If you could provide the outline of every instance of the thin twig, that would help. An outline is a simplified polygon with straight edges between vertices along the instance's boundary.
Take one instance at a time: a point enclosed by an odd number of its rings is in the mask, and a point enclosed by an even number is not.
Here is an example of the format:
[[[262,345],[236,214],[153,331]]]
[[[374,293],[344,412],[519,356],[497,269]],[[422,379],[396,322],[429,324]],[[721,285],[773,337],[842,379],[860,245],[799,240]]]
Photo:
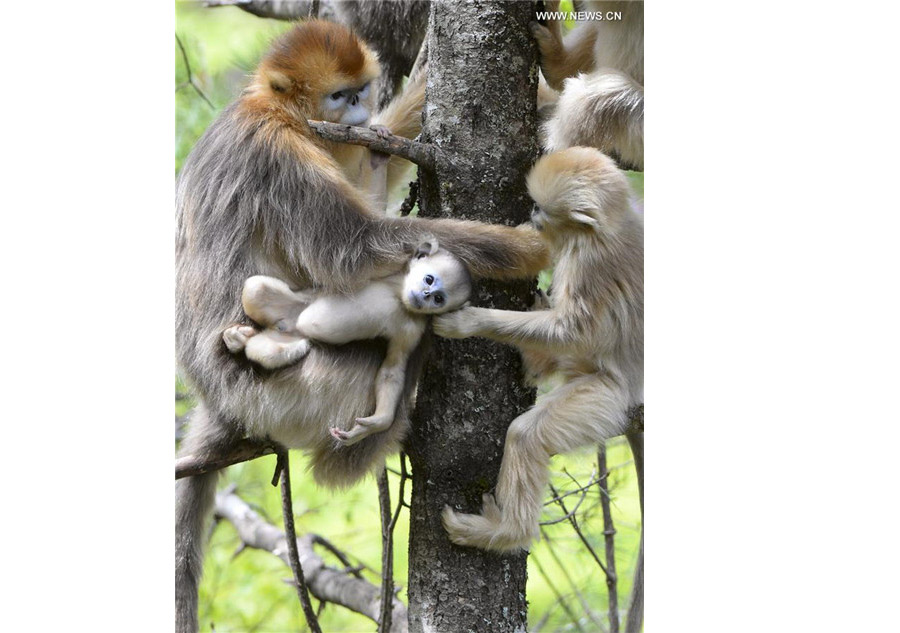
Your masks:
[[[311,129],[324,139],[333,142],[366,146],[372,150],[398,156],[431,171],[435,170],[439,156],[437,148],[432,145],[393,135],[383,138],[371,129],[324,121],[308,120]]]
[[[183,59],[188,77],[187,82],[184,82],[176,88],[176,92],[186,85],[191,85],[202,99],[215,111],[215,107],[200,88],[194,80],[193,74],[189,63],[186,51],[179,37],[176,32],[175,36]]]
[[[601,495],[600,500],[603,514],[606,557],[606,582],[608,590],[608,611],[610,626],[610,633],[619,633],[618,597],[617,592],[617,577],[615,563],[615,553],[614,540],[615,530],[612,519],[608,483],[608,477],[603,476],[599,484]],[[601,443],[598,448],[598,471],[608,475],[605,445]]]
[[[392,627],[392,608],[394,596],[393,565],[393,534],[401,509],[405,505],[404,500],[405,484],[409,476],[407,472],[405,454],[401,452],[400,457],[401,469],[397,504],[392,515],[391,510],[390,493],[386,466],[379,474],[377,479],[382,532],[382,581],[380,619],[378,629],[379,633],[387,633]]]
[[[581,541],[595,561],[606,574],[608,574],[607,568],[600,559],[595,551],[588,541],[586,537],[583,533],[579,525],[576,517],[573,515],[567,518]],[[569,514],[564,501],[561,498],[557,501],[564,513]],[[555,488],[550,484],[551,493],[555,496],[559,496]]]
[[[309,629],[314,633],[322,633],[315,611],[313,610],[303,572],[300,562],[293,516],[288,453],[286,449],[280,449],[277,454],[278,458],[275,475],[276,480],[280,473],[281,485],[282,509],[285,528],[285,534],[290,563],[296,585],[298,595]]]
[[[546,549],[553,559],[561,571],[564,577],[572,589],[573,593],[578,599],[585,613],[598,628],[602,629],[602,625],[597,616],[592,609],[589,602],[572,576],[569,571],[569,566],[564,563],[556,552],[555,548],[552,541],[548,536],[545,530],[541,528],[542,537],[546,543]]]
[[[350,573],[356,577],[362,579],[363,577],[360,572],[364,569],[368,569],[368,567],[361,563],[354,566],[347,556],[327,539],[319,535],[312,535],[313,543],[322,546],[330,552],[345,566],[343,571]]]
[[[544,526],[557,524],[570,519],[578,510],[586,497],[589,487],[596,483],[594,471],[592,472],[588,485],[578,487],[582,490],[582,495],[576,504],[576,505],[570,512],[559,518],[539,523]],[[555,499],[561,499],[568,495],[561,495]]]
[[[570,608],[565,598],[556,587],[544,569],[539,560],[534,554],[530,558],[534,563],[537,570],[553,593],[556,597],[558,602],[566,613],[569,619],[580,632],[586,633],[575,613]]]

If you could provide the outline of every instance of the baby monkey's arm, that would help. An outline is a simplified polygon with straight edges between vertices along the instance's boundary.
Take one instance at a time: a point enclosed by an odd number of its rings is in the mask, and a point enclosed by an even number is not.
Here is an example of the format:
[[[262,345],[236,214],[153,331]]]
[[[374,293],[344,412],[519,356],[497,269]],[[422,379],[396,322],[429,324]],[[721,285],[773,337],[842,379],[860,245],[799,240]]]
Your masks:
[[[420,341],[425,328],[425,319],[411,318],[389,342],[386,356],[377,375],[375,385],[376,407],[373,415],[366,417],[356,418],[354,426],[346,431],[336,428],[331,429],[331,435],[343,445],[351,445],[372,434],[386,430],[393,423],[398,404],[402,395],[405,382],[406,368],[409,357]]]

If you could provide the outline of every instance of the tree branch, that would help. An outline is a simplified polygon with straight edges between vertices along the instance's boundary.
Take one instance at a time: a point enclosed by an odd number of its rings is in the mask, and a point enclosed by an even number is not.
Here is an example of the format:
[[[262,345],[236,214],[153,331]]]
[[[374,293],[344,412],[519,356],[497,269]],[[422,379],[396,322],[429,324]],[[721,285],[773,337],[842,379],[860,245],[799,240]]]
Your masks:
[[[382,138],[374,131],[370,129],[322,121],[308,120],[310,127],[321,137],[332,142],[351,144],[365,146],[372,150],[398,156],[433,172],[438,159],[438,150],[432,145],[423,143],[392,135],[386,138]]]
[[[615,563],[615,551],[614,540],[615,530],[612,519],[609,492],[609,472],[607,465],[605,444],[601,444],[598,449],[598,469],[601,474],[599,485],[601,492],[600,499],[604,524],[605,548],[607,573],[606,574],[606,582],[608,589],[608,613],[610,629],[610,633],[619,633],[618,595],[617,590],[617,577]]]
[[[204,5],[209,8],[214,8],[228,6],[235,6],[258,17],[284,20],[288,21],[315,16],[325,19],[335,19],[335,12],[331,0],[205,0]]]
[[[321,601],[340,605],[378,622],[380,602],[379,588],[365,580],[327,566],[312,546],[322,538],[310,533],[296,539],[300,562],[311,594]],[[270,552],[289,564],[285,534],[275,526],[264,521],[250,506],[234,493],[221,492],[216,495],[215,515],[232,523],[236,529],[243,543],[248,547]],[[395,599],[393,608],[391,633],[407,633],[407,609],[400,601]]]
[[[281,480],[282,514],[285,526],[285,539],[288,551],[288,560],[293,574],[297,592],[306,621],[307,625],[312,633],[322,633],[316,613],[313,611],[303,570],[299,558],[292,506],[289,463],[288,453],[287,449],[283,448],[277,452],[278,458],[273,485],[276,485],[279,475]]]
[[[188,77],[187,81],[176,87],[176,92],[186,85],[191,85],[200,97],[215,111],[215,107],[196,83],[191,69],[186,51],[179,37],[176,32],[176,41],[180,50],[183,61],[185,65],[186,71]]]
[[[176,460],[175,469],[175,479],[202,474],[218,470],[237,463],[276,453],[281,447],[275,442],[249,439],[241,439],[215,453],[202,455],[186,455]]]
[[[639,431],[635,430],[633,425],[632,430],[626,433],[632,452],[638,479],[639,495],[642,519],[641,526],[641,537],[638,558],[635,568],[631,600],[625,628],[626,633],[640,633],[643,621],[644,585],[643,579],[644,571],[644,482],[643,466],[644,458],[643,423]],[[641,408],[641,423],[643,420],[643,408]]]

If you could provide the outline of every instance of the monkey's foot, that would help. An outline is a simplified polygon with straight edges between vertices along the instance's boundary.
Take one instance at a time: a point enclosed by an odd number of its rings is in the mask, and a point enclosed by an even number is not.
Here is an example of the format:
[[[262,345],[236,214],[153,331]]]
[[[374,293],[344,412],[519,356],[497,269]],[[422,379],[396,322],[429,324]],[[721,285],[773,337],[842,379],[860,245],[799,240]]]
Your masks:
[[[244,350],[249,339],[258,333],[252,326],[233,326],[226,329],[223,333],[222,337],[226,346],[231,353],[237,353]]]
[[[336,427],[330,428],[330,434],[337,440],[339,444],[347,446],[354,444],[375,433],[384,431],[391,426],[393,420],[390,416],[373,416],[355,419],[356,424],[350,429],[346,431]]]
[[[492,495],[486,493],[483,497],[483,507],[481,515],[457,513],[449,506],[445,506],[442,515],[442,521],[451,541],[458,545],[500,552],[511,552],[529,548],[532,538],[529,533],[533,526],[511,526],[503,520],[503,516]]]

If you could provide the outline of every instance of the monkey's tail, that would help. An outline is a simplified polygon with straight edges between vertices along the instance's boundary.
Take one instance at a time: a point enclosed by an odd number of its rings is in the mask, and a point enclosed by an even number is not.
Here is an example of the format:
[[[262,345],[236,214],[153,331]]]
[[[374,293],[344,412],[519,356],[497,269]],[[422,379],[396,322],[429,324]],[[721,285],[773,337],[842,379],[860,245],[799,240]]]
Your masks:
[[[176,597],[176,633],[196,633],[198,629],[198,588],[202,574],[205,528],[214,504],[218,471],[185,478],[176,481],[175,579]],[[200,404],[193,415],[187,434],[178,455],[199,454],[212,451],[224,443],[232,440],[233,436],[224,425],[214,425],[210,413]]]

